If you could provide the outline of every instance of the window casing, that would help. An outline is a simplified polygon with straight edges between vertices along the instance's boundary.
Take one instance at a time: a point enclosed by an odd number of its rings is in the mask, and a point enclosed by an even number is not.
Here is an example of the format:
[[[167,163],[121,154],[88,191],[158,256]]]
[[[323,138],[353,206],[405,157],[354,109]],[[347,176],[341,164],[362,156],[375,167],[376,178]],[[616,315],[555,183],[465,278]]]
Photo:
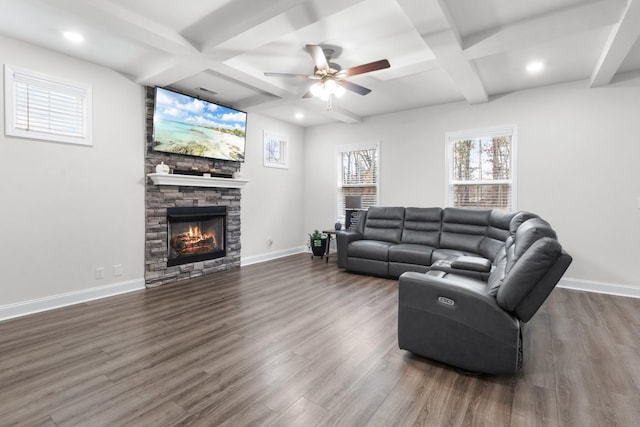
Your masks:
[[[5,135],[60,142],[87,145],[92,145],[91,118],[92,94],[91,87],[85,84],[66,81],[58,78],[37,73],[32,71],[5,65]]]
[[[447,176],[445,193],[447,206],[458,207],[501,209],[511,211],[516,210],[517,206],[516,187],[516,151],[517,127],[512,126],[448,133],[446,137],[446,170]]]
[[[366,209],[370,207],[378,204],[379,196],[379,143],[371,143],[345,146],[339,147],[337,151],[338,171],[337,209],[336,216],[337,220],[344,223],[345,217],[345,196],[350,195],[358,195],[362,197],[362,209]]]

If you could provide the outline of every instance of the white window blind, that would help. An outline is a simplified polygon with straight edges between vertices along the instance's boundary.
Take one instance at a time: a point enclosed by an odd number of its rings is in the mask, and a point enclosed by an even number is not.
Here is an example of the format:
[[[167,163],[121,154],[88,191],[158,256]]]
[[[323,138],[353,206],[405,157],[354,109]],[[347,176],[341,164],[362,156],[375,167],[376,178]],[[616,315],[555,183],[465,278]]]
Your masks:
[[[337,219],[344,222],[345,214],[345,196],[357,195],[361,196],[362,204],[362,210],[378,204],[379,162],[379,148],[377,144],[370,144],[368,145],[345,147],[338,150],[338,161],[339,171],[337,203]]]
[[[90,109],[91,105],[91,88],[86,85],[71,82],[25,70],[17,69],[10,66],[5,66],[6,110],[7,135],[87,145],[91,145]]]
[[[447,167],[448,175],[446,192],[448,197],[447,205],[456,207],[493,208],[508,210],[516,209],[515,184],[515,145],[516,131],[515,126],[508,127],[452,133],[447,135]]]

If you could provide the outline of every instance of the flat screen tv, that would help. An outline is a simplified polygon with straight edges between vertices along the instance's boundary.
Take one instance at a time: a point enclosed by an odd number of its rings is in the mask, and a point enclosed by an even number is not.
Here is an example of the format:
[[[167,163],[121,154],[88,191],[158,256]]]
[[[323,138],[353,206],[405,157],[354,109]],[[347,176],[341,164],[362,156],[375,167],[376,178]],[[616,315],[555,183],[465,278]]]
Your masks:
[[[247,113],[170,90],[157,87],[155,91],[155,101],[153,123],[153,143],[152,147],[154,151],[216,159],[243,162],[245,157],[246,129]]]

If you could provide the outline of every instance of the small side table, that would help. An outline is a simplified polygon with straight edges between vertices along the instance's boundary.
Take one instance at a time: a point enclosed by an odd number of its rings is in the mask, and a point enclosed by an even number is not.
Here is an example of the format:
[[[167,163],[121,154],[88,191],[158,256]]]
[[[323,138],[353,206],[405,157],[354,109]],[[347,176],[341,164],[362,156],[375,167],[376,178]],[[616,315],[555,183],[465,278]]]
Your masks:
[[[327,264],[329,259],[330,253],[331,241],[333,237],[334,241],[337,238],[332,236],[336,236],[336,231],[335,229],[333,230],[323,230],[322,233],[327,235],[327,245],[325,254],[326,262]]]

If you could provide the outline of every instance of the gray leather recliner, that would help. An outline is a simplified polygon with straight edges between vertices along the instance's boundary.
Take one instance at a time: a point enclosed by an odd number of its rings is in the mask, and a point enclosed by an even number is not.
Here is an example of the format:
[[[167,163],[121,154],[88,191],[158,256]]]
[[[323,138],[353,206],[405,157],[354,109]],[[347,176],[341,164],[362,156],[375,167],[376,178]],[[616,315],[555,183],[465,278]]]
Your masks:
[[[542,219],[524,214],[511,219],[511,234],[495,255],[495,264],[485,279],[476,271],[483,267],[474,263],[447,264],[440,267],[436,262],[427,273],[407,272],[399,277],[398,341],[400,347],[419,355],[472,372],[495,374],[515,374],[528,358],[529,338],[527,324],[548,296],[573,260],[561,247],[551,226]]]

